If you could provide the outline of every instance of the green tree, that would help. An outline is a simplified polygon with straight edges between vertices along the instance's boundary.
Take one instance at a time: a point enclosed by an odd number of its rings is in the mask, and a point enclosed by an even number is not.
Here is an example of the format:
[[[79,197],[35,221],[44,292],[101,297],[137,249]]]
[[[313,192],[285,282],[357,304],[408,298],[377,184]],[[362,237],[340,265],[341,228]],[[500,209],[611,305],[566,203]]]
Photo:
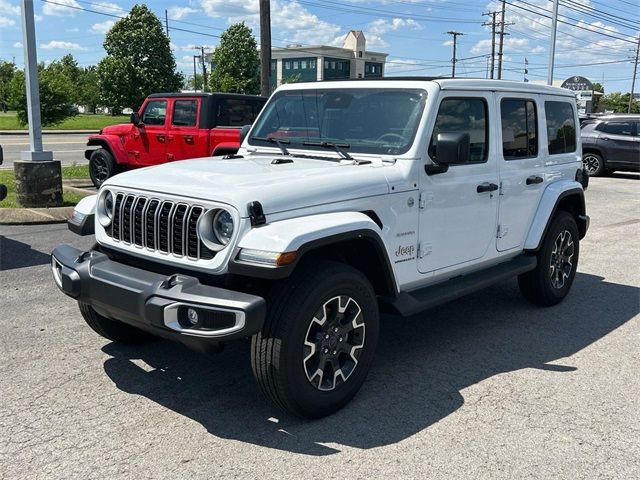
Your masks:
[[[252,34],[252,30],[243,23],[238,23],[230,26],[221,36],[220,42],[213,54],[213,68],[210,80],[210,86],[212,91],[255,94],[260,93],[260,61],[256,41]]]
[[[196,72],[195,78],[191,75],[185,78],[184,88],[188,90],[202,90],[203,84],[203,75]]]
[[[75,96],[74,87],[66,75],[60,75],[60,62],[52,62],[47,68],[42,63],[38,65],[38,75],[42,125],[55,125],[69,117],[77,114],[77,110],[74,104],[73,97]],[[9,84],[9,102],[16,108],[19,121],[24,125],[28,123],[27,108],[27,101],[24,71],[17,71]]]
[[[183,83],[183,77],[176,69],[176,62],[170,48],[169,40],[158,17],[144,5],[135,5],[127,16],[120,20],[107,32],[103,46],[107,54],[98,64],[97,71],[102,99],[103,103],[117,112],[127,107],[137,109],[148,95],[155,92],[169,92],[179,90]]]
[[[11,81],[15,75],[16,71],[16,67],[14,63],[4,61],[0,61],[0,109],[5,111],[9,106],[9,86]]]
[[[620,92],[615,92],[602,97],[598,106],[604,111],[612,111],[616,113],[627,113],[630,95],[630,93],[623,94]],[[640,113],[640,101],[634,99],[632,103],[631,113]]]
[[[78,90],[79,94],[78,99],[78,104],[85,106],[90,113],[95,113],[96,109],[101,103],[99,83],[97,70],[95,66],[90,66],[82,69],[78,82]]]

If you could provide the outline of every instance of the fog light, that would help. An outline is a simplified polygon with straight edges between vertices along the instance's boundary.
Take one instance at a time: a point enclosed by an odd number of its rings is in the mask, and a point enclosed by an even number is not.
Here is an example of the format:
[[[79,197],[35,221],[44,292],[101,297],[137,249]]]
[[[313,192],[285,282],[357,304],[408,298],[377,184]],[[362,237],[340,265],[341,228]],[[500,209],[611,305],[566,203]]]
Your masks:
[[[187,311],[187,317],[189,321],[192,325],[196,325],[198,323],[199,317],[198,319],[198,314],[196,310],[190,307]]]

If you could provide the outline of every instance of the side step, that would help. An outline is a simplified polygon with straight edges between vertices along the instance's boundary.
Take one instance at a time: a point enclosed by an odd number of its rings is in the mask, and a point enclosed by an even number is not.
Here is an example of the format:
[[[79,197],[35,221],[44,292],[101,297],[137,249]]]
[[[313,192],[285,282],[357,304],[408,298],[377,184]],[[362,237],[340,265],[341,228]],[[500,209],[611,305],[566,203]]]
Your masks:
[[[403,316],[411,316],[438,305],[443,304],[471,293],[485,288],[493,284],[533,270],[537,264],[537,258],[532,255],[523,254],[511,260],[480,271],[453,278],[447,281],[409,292],[401,292],[395,299],[390,299],[387,303],[395,312]]]

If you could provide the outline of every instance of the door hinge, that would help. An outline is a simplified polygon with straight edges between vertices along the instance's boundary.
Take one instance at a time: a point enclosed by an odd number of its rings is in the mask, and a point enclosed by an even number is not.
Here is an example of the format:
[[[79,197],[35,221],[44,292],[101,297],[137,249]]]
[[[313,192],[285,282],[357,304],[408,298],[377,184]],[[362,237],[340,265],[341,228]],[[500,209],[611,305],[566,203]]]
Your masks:
[[[417,250],[417,257],[419,258],[423,258],[431,253],[432,249],[432,244],[428,243],[426,243],[420,242],[422,243],[418,243]]]
[[[433,193],[421,192],[420,192],[418,204],[419,205],[419,209],[425,209],[427,205],[433,201]]]
[[[498,225],[496,234],[497,238],[503,238],[507,235],[508,231],[508,226],[504,225]]]

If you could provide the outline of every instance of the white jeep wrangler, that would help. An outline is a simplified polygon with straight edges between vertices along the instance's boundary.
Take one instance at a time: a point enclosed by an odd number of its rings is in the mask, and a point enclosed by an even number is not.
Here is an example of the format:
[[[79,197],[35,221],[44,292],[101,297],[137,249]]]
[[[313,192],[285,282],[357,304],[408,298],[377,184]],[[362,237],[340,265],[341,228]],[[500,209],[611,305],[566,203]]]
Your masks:
[[[532,302],[547,306],[559,303],[569,292],[578,266],[579,244],[589,226],[584,197],[587,178],[583,169],[574,93],[557,88],[503,81],[407,78],[283,85],[274,93],[250,130],[244,129],[242,146],[237,155],[184,161],[124,173],[106,181],[96,196],[84,199],[77,207],[69,227],[78,234],[95,234],[97,245],[86,253],[62,244],[52,254],[53,277],[63,292],[77,300],[86,322],[99,334],[118,343],[139,344],[157,336],[178,340],[198,349],[210,349],[230,340],[251,337],[251,362],[256,380],[267,397],[287,411],[303,417],[319,417],[337,411],[358,392],[372,363],[378,337],[380,310],[407,317],[509,277],[517,277],[523,295]]]

